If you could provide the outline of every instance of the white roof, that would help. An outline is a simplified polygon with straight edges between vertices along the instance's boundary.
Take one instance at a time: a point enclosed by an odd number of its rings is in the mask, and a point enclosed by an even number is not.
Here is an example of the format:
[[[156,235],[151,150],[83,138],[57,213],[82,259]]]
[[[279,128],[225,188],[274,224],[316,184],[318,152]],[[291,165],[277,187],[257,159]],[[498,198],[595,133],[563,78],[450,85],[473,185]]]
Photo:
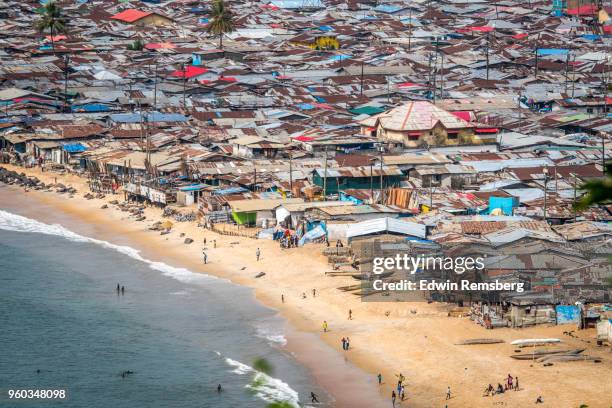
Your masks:
[[[413,222],[407,222],[392,218],[385,217],[365,221],[349,225],[347,232],[347,238],[349,238],[383,232],[392,232],[421,238],[425,238],[426,234],[426,226],[422,224],[418,224]]]

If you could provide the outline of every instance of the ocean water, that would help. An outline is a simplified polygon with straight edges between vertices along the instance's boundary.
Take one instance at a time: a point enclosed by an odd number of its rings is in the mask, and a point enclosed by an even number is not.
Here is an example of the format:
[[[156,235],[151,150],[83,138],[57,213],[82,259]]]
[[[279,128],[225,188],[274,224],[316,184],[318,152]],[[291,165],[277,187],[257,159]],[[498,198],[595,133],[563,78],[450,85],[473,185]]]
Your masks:
[[[134,249],[78,235],[58,225],[50,225],[0,210],[0,406],[5,407],[263,407],[275,400],[286,400],[296,407],[305,405],[312,390],[324,401],[330,399],[313,381],[307,370],[296,362],[282,347],[286,341],[282,333],[283,322],[270,310],[257,304],[249,290],[213,277],[145,259]],[[64,400],[8,400],[8,389],[65,389],[68,397]],[[255,358],[265,358],[275,369],[271,375],[259,373],[252,368]],[[117,283],[126,287],[124,296],[116,293]],[[135,372],[122,378],[121,373],[127,370]],[[223,392],[217,393],[217,384],[222,384]]]

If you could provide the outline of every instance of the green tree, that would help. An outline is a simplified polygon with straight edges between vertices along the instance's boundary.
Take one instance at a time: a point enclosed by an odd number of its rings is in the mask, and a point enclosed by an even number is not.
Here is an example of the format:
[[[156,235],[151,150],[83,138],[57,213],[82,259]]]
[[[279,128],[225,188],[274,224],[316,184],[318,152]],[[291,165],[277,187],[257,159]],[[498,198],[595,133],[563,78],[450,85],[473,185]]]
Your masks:
[[[47,29],[50,31],[51,42],[53,51],[55,54],[54,41],[54,35],[56,34],[65,32],[67,21],[62,15],[62,9],[57,5],[55,1],[50,1],[44,6],[44,10],[40,19],[35,26],[40,33],[44,33]]]
[[[223,49],[223,35],[226,33],[230,33],[234,31],[233,15],[230,9],[225,5],[224,0],[214,0],[211,15],[211,19],[207,28],[208,33],[215,35],[219,35],[219,45],[220,49]]]
[[[582,189],[587,191],[587,194],[577,203],[576,208],[579,210],[583,210],[592,205],[599,204],[609,204],[612,200],[612,163],[606,163],[606,178],[602,180],[597,180],[589,181],[582,186]]]

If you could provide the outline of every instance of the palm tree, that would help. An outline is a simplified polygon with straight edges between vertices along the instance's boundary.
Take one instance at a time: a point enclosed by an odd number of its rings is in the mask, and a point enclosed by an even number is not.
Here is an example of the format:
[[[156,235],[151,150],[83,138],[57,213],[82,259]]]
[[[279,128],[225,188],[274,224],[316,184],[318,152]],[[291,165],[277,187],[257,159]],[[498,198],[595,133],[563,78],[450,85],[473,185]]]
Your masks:
[[[49,1],[44,7],[44,11],[41,18],[37,23],[36,27],[40,33],[44,33],[46,29],[50,31],[51,42],[53,51],[55,54],[54,41],[54,34],[64,32],[66,27],[66,20],[62,16],[62,9],[57,5],[55,1]]]
[[[234,31],[233,15],[230,9],[225,6],[224,0],[214,0],[211,15],[211,20],[207,28],[208,33],[219,35],[220,40],[219,45],[220,49],[223,49],[223,35]]]

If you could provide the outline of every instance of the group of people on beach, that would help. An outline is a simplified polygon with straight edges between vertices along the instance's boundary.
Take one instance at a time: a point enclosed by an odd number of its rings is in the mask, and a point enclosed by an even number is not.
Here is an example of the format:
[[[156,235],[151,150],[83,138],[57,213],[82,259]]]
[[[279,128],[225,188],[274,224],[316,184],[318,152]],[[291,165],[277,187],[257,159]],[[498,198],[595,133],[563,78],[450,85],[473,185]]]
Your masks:
[[[393,407],[395,406],[396,400],[399,395],[400,400],[403,401],[405,400],[405,386],[404,382],[406,377],[401,373],[397,374],[398,380],[396,389],[392,390],[391,398]],[[378,377],[378,382],[380,386],[382,383],[382,376],[379,372]]]
[[[273,232],[273,240],[278,241],[281,248],[285,249],[288,248],[294,248],[298,247],[299,239],[297,232],[292,234],[289,229],[280,229]]]
[[[505,380],[503,386],[500,382],[495,388],[491,383],[486,387],[483,396],[492,396],[498,394],[502,394],[507,391],[511,390],[518,391],[519,389],[519,380],[518,376],[514,377],[510,373]]]

